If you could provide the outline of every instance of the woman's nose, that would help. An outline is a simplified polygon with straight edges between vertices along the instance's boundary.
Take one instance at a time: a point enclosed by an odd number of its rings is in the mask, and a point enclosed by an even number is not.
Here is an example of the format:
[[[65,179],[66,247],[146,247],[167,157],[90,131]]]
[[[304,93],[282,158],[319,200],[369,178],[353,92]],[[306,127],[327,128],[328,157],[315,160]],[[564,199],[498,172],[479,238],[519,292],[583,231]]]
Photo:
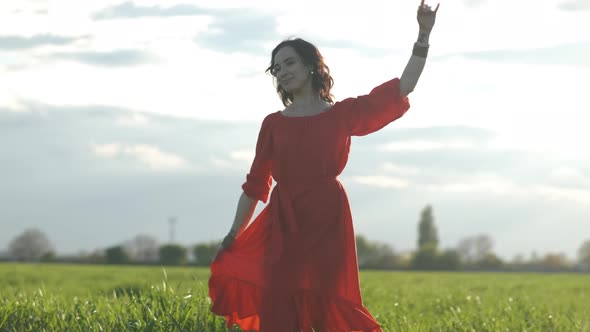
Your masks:
[[[281,79],[288,75],[289,74],[288,71],[280,69],[279,70],[276,74],[276,76],[280,79]]]

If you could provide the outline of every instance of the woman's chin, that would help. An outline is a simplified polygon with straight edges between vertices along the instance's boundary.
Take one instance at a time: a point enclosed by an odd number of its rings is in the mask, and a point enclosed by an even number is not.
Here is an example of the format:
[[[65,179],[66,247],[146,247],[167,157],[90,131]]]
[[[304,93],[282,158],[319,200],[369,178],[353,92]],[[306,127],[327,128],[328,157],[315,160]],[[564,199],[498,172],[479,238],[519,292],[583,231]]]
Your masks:
[[[291,94],[295,94],[296,92],[300,90],[299,88],[291,84],[286,84],[288,85],[283,85],[281,86],[284,91]]]

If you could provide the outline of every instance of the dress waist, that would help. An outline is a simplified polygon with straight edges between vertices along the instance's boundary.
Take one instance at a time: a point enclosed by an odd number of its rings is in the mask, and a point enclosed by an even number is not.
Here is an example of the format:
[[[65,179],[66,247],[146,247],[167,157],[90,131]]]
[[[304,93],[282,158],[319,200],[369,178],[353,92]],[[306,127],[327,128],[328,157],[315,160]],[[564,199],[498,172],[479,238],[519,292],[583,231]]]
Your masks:
[[[324,185],[328,183],[338,182],[338,176],[318,176],[316,177],[299,177],[281,178],[276,180],[278,186],[288,190],[292,193],[311,188],[312,187]]]
[[[269,206],[271,206],[272,223],[271,238],[271,262],[275,262],[281,257],[282,253],[284,237],[297,233],[299,229],[293,207],[293,197],[294,197],[308,190],[331,183],[338,183],[338,176],[321,176],[319,177],[294,177],[277,179],[277,184],[271,194]]]

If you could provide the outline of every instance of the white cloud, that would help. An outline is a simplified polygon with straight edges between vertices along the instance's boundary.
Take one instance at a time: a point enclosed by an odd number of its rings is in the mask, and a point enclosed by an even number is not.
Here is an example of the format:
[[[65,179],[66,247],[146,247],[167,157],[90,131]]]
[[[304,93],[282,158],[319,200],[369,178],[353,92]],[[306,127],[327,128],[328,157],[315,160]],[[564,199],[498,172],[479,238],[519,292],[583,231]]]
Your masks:
[[[461,172],[447,171],[439,169],[424,168],[420,170],[412,167],[399,166],[392,163],[383,163],[376,175],[352,176],[353,181],[370,186],[384,188],[409,189],[413,191],[446,195],[449,194],[481,196],[496,196],[505,198],[510,197],[521,199],[531,199],[543,201],[561,201],[566,202],[571,201],[590,204],[590,179],[575,168],[563,167],[553,170],[549,177],[539,179],[533,182],[522,182],[510,174],[503,174],[499,172],[480,172],[468,174]]]
[[[562,166],[558,168],[557,168],[552,171],[550,175],[553,177],[560,179],[575,179],[577,180],[584,179],[584,177],[580,171],[574,168],[567,166]]]
[[[234,150],[230,152],[230,157],[232,160],[251,163],[254,158],[255,154],[251,149],[242,149],[240,150]]]
[[[389,173],[393,173],[403,175],[418,175],[420,172],[419,168],[398,165],[391,162],[387,162],[380,165],[379,169],[384,172]]]
[[[493,176],[489,177],[480,177],[466,178],[460,181],[445,182],[420,186],[425,190],[438,193],[457,194],[490,195],[508,197],[531,198],[542,201],[558,201],[569,202],[574,201],[579,203],[590,204],[590,188],[572,188],[546,184],[541,183],[537,184],[519,184],[507,178],[503,178],[499,176]]]
[[[590,189],[590,176],[583,174],[580,170],[570,166],[561,166],[551,171],[550,175],[549,175],[551,179],[563,184],[572,186],[581,187],[587,187],[587,189]]]
[[[242,171],[247,171],[249,168],[254,158],[255,154],[251,149],[236,149],[228,152],[227,156],[222,157],[216,156],[212,156],[210,159],[212,166],[217,168],[232,169]]]
[[[471,148],[475,147],[474,143],[464,140],[460,140],[450,140],[437,142],[433,141],[425,140],[410,140],[406,141],[392,142],[381,145],[380,150],[390,151],[402,150],[409,151],[420,151],[442,149],[464,149]]]
[[[120,153],[122,149],[121,144],[117,143],[112,143],[108,144],[104,144],[94,145],[92,147],[93,151],[97,156],[105,158],[111,158],[115,157],[120,154]]]
[[[124,152],[134,156],[144,163],[152,168],[158,170],[175,169],[187,167],[188,163],[178,156],[160,151],[158,148],[147,145],[134,145],[126,148]]]
[[[158,148],[153,146],[142,144],[133,145],[118,143],[112,143],[108,144],[93,144],[91,147],[93,152],[98,156],[104,158],[116,158],[120,156],[125,156],[134,158],[134,159],[153,170],[160,171],[183,169],[188,167],[189,163],[182,158],[176,155],[162,151]]]
[[[464,182],[458,181],[446,182],[435,184],[424,185],[424,190],[443,193],[451,193],[466,194],[471,193],[500,195],[517,194],[521,191],[514,183],[505,179],[487,179],[483,178],[481,179],[465,179]]]
[[[119,126],[130,127],[142,127],[146,125],[150,122],[149,118],[146,115],[138,113],[130,113],[132,114],[127,114],[120,116],[115,120],[115,124]]]
[[[585,142],[590,141],[590,132],[584,128],[590,116],[586,111],[590,106],[585,98],[584,77],[590,75],[590,69],[560,66],[494,63],[461,59],[457,58],[428,63],[417,87],[410,97],[411,109],[399,122],[398,126],[411,127],[457,125],[465,125],[488,129],[496,135],[488,145],[500,149],[519,149],[531,151],[543,151],[565,157],[589,158],[590,154],[583,154],[586,149]]]
[[[561,2],[559,7],[562,9],[572,11],[586,11],[590,10],[590,3],[586,0],[571,0],[567,1],[563,0],[564,1],[559,1]]]
[[[588,160],[590,157],[586,142],[590,141],[590,132],[582,128],[586,122],[581,119],[564,119],[560,118],[555,120],[553,125],[548,124],[544,125],[531,125],[523,124],[523,128],[527,128],[527,133],[525,134],[518,130],[513,131],[505,129],[505,132],[499,134],[489,142],[488,147],[497,150],[512,150],[533,152],[550,156],[554,159],[569,160]]]
[[[391,176],[383,175],[368,175],[366,176],[353,176],[351,177],[353,181],[358,183],[375,187],[388,188],[396,188],[400,189],[408,187],[410,184],[407,180],[400,178]]]
[[[9,93],[5,93],[0,94],[0,108],[5,108],[11,111],[24,111],[26,110],[26,106],[20,101],[16,93],[10,93],[10,89],[9,91],[4,91]]]
[[[590,188],[571,188],[554,186],[546,185],[539,185],[531,188],[532,192],[543,197],[547,199],[561,201],[573,201],[584,204],[587,206],[590,204]]]

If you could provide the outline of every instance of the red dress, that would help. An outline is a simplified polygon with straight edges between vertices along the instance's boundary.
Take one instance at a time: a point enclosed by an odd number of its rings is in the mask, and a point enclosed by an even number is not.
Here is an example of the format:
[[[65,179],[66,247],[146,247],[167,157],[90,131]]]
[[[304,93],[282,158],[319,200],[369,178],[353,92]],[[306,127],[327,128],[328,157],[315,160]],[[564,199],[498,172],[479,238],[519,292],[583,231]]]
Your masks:
[[[316,115],[300,117],[288,117],[279,112],[268,114],[262,123],[251,168],[242,187],[247,196],[267,202],[273,179],[277,182],[271,193],[269,203],[243,232],[237,236],[233,244],[221,253],[211,264],[211,276],[209,280],[209,295],[213,301],[212,312],[225,317],[228,327],[238,324],[244,331],[277,332],[309,332],[313,330],[324,332],[382,332],[380,326],[363,305],[360,292],[355,241],[351,212],[346,192],[337,178],[347,163],[352,135],[361,136],[377,131],[403,115],[409,108],[408,99],[400,96],[399,79],[395,78],[374,88],[370,94],[337,102],[327,111]]]

